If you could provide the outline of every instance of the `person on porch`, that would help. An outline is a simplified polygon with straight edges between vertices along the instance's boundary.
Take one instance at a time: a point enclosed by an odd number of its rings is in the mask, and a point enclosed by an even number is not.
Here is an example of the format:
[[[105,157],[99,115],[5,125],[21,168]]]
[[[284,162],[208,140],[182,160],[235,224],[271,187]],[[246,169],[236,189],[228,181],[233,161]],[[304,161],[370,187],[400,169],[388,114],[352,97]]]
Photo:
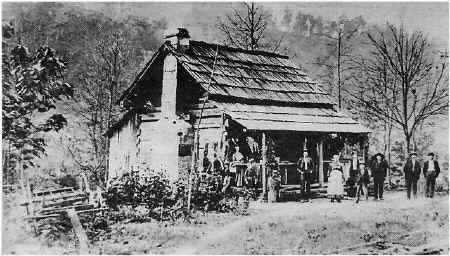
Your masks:
[[[240,148],[239,146],[235,146],[235,152],[232,157],[232,160],[231,167],[234,171],[236,174],[236,186],[238,187],[242,187],[243,185],[244,168],[242,165],[243,162],[244,164],[244,157],[242,153],[240,152]]]
[[[434,158],[434,153],[429,153],[427,157],[428,157],[428,160],[424,163],[423,170],[423,174],[426,179],[426,197],[433,198],[434,194],[436,179],[438,176],[440,172],[440,168],[438,163]]]
[[[310,187],[311,181],[313,177],[314,164],[312,158],[308,156],[308,151],[306,147],[304,147],[303,152],[303,156],[298,159],[297,164],[297,169],[300,175],[301,193],[301,198],[302,202],[307,202],[311,201],[311,194]]]
[[[271,172],[271,174],[268,179],[268,201],[269,203],[276,202],[279,200],[279,193],[281,186],[281,178],[278,172],[278,170],[274,169]]]
[[[384,158],[384,155],[381,153],[377,153],[371,165],[371,171],[374,182],[374,199],[377,200],[379,199],[384,201],[383,194],[384,181],[387,174],[387,167],[388,169],[387,163]]]
[[[212,165],[213,173],[216,175],[220,175],[223,179],[224,173],[224,164],[220,157],[216,154],[218,153],[214,153],[214,159]]]
[[[340,202],[343,197],[344,193],[344,183],[345,181],[343,173],[343,166],[341,162],[339,161],[340,155],[338,154],[334,154],[333,156],[333,160],[330,164],[330,169],[328,175],[328,183],[327,194],[330,199],[331,199],[331,203],[335,201]]]
[[[258,165],[254,160],[252,157],[250,160],[249,158],[249,166],[245,171],[244,175],[245,179],[245,187],[248,189],[252,192],[254,199],[256,196],[256,190],[257,178],[257,174],[259,166]]]
[[[349,172],[349,178],[347,182],[348,186],[349,184],[349,188],[348,192],[350,196],[352,196],[356,195],[356,191],[358,186],[356,182],[356,178],[358,175],[359,171],[360,167],[359,169],[360,162],[358,158],[358,153],[356,149],[353,149],[351,155],[350,167]]]
[[[417,197],[417,183],[419,179],[421,170],[421,168],[420,164],[417,159],[417,153],[412,151],[409,155],[409,157],[406,162],[403,169],[405,177],[405,183],[407,190],[407,199],[410,199],[411,195],[411,191],[412,191],[414,199],[418,198]]]

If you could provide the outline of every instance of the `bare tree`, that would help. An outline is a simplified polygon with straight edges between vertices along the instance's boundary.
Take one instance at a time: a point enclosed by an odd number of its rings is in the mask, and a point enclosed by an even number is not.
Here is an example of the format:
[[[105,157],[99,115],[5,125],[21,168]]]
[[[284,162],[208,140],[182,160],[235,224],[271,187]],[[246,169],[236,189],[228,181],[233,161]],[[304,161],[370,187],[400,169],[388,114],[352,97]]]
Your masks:
[[[218,20],[217,27],[224,36],[229,44],[236,47],[244,48],[250,50],[255,50],[263,48],[270,49],[275,52],[280,46],[282,39],[276,40],[268,40],[270,39],[267,32],[267,28],[271,17],[269,13],[260,6],[253,3],[242,2],[243,9],[233,9],[233,13],[225,16],[225,18]]]
[[[361,61],[359,70],[360,74],[359,79],[354,80],[355,88],[360,88],[349,92],[357,102],[364,106],[373,117],[384,120],[403,131],[407,154],[411,149],[411,140],[416,130],[420,125],[438,115],[445,114],[448,107],[448,56],[440,56],[439,60],[432,55],[431,47],[424,33],[416,31],[410,34],[403,27],[398,28],[388,23],[386,32],[378,30],[377,35],[369,33],[368,37],[373,50],[370,55]]]
[[[338,104],[339,110],[342,106],[342,96],[341,89],[344,83],[350,79],[350,76],[343,77],[345,73],[351,69],[352,56],[353,46],[353,42],[360,28],[361,24],[356,21],[342,19],[337,23],[335,22],[331,23],[329,33],[321,33],[321,35],[326,41],[326,45],[327,49],[325,55],[317,58],[315,64],[326,68],[327,72],[327,75],[331,76],[330,87],[335,87],[332,85],[336,84],[338,97]]]

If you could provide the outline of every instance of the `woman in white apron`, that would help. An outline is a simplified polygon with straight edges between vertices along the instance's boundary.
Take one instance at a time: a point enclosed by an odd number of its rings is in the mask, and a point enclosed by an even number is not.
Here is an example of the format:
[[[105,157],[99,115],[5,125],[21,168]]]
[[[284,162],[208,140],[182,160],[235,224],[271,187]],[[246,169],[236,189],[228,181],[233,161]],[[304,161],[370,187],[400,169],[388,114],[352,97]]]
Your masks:
[[[333,162],[331,162],[328,177],[328,183],[327,194],[333,203],[336,199],[339,203],[343,197],[344,193],[344,183],[345,181],[343,173],[343,167],[342,163],[339,162],[339,156],[340,155],[337,154],[333,155]]]

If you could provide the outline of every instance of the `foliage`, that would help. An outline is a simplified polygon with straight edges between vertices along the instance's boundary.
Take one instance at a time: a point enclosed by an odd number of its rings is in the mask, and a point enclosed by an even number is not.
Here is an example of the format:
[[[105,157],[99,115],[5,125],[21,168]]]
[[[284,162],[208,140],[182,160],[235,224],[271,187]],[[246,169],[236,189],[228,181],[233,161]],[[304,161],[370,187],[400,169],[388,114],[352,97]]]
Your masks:
[[[119,178],[113,178],[105,196],[107,204],[114,212],[110,217],[116,221],[121,220],[139,221],[140,222],[152,219],[161,220],[169,220],[173,221],[182,218],[186,218],[188,215],[187,203],[189,195],[185,181],[181,180],[171,185],[163,173],[146,172],[151,173],[148,177],[142,178],[135,174],[126,174]],[[230,189],[224,192],[222,188],[223,181],[221,175],[209,175],[203,178],[201,175],[192,178],[191,209],[204,212],[211,211],[228,212],[236,210],[237,197],[241,196],[248,200],[252,194],[246,189]]]
[[[79,87],[76,93],[77,103],[72,108],[79,118],[78,125],[86,128],[87,134],[64,142],[68,151],[75,160],[78,166],[92,174],[97,184],[103,184],[108,150],[108,138],[103,135],[119,118],[122,110],[116,103],[123,90],[129,85],[148,54],[149,47],[155,48],[159,42],[154,33],[165,24],[153,24],[139,18],[131,17],[123,22],[118,22],[100,17],[89,16],[84,18],[83,22],[89,23],[95,21],[103,26],[100,32],[97,27],[91,28],[96,36],[84,39],[91,47],[87,49],[84,58],[79,59],[81,66],[76,78]],[[79,146],[86,142],[87,137],[87,146]]]
[[[124,206],[130,206],[133,211],[142,206],[146,209],[145,213],[147,218],[159,220],[174,220],[186,216],[185,203],[186,198],[184,189],[180,184],[174,185],[175,189],[171,186],[169,181],[164,173],[152,173],[146,177],[140,177],[134,173],[126,174],[121,177],[112,180],[105,197],[107,205],[113,210],[119,211]]]
[[[47,46],[41,46],[34,52],[30,52],[26,46],[10,42],[6,36],[3,42],[2,75],[3,99],[2,112],[2,121],[3,127],[2,132],[4,156],[3,168],[4,172],[10,172],[17,168],[27,169],[34,166],[34,160],[45,152],[45,146],[44,133],[61,130],[68,122],[62,114],[54,113],[49,116],[52,110],[56,108],[56,103],[64,98],[71,98],[73,94],[73,89],[68,83],[64,82],[65,63],[57,56],[55,50]],[[11,32],[7,36],[13,35],[13,29],[6,24],[4,30]]]
[[[83,7],[59,3],[38,3],[19,5],[11,21],[12,25],[3,31],[6,36],[10,34],[10,27],[19,32],[12,35],[12,40],[21,42],[34,52],[42,45],[51,44],[61,56],[64,62],[70,63],[71,67],[65,74],[65,80],[74,85],[74,101],[64,106],[57,106],[65,109],[68,113],[69,125],[58,141],[63,147],[65,157],[90,177],[96,184],[103,185],[107,159],[108,140],[103,134],[119,117],[121,110],[116,102],[124,88],[128,86],[134,78],[142,64],[161,43],[159,33],[166,26],[164,21],[150,21],[146,18],[130,16],[119,19],[112,19],[97,11],[86,11]]]

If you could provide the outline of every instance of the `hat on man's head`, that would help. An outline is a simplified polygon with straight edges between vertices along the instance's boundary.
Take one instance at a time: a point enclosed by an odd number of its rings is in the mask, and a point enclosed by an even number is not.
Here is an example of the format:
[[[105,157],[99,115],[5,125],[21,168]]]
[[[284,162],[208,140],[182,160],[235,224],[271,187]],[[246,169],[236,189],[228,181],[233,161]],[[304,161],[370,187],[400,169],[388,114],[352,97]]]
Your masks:
[[[374,157],[380,156],[380,157],[384,158],[384,155],[383,154],[379,152],[380,153],[375,154]]]
[[[409,157],[410,156],[414,155],[417,156],[419,155],[415,152],[413,151],[409,153]]]

